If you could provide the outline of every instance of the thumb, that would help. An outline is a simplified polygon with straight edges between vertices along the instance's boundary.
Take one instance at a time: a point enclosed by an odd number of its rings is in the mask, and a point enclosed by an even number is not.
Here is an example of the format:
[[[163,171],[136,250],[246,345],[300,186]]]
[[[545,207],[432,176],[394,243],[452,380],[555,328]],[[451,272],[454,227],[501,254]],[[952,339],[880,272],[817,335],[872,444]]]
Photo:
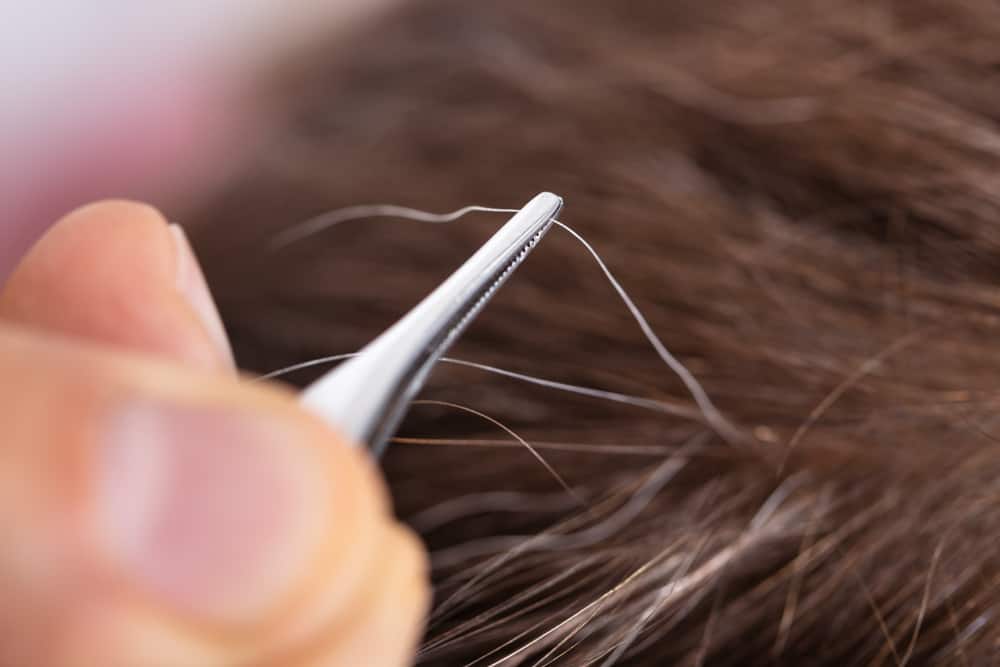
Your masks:
[[[241,384],[217,372],[200,374],[7,325],[0,327],[0,378],[17,378],[0,386],[0,422],[4,427],[0,473],[0,638],[0,665],[364,665],[372,667],[409,664],[427,602],[425,559],[414,537],[392,520],[377,474],[364,457],[299,409],[291,396],[275,389]]]

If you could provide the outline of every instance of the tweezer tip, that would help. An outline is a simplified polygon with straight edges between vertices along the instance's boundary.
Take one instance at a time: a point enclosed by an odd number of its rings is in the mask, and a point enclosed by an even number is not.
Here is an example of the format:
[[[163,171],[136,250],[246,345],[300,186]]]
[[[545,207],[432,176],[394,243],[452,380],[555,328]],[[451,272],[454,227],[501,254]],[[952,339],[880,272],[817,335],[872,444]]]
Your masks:
[[[562,209],[563,203],[562,197],[551,192],[543,191],[532,198],[520,211],[525,212],[531,211],[535,215],[542,216],[549,220],[554,219]]]
[[[563,198],[560,196],[548,191],[544,191],[536,195],[536,199],[543,198],[547,200],[552,200],[552,203],[559,204],[557,205],[562,206],[563,202]]]

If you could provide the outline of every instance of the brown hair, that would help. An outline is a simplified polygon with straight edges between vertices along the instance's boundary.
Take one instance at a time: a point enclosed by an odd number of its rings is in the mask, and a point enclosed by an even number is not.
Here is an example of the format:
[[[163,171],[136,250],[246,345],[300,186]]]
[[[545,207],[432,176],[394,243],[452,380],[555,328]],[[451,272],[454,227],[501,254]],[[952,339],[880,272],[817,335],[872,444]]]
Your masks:
[[[870,2],[822,0],[437,2],[414,3],[310,59],[286,91],[290,121],[200,216],[205,223],[195,237],[243,366],[262,372],[307,358],[356,350],[424,295],[503,220],[482,214],[444,228],[390,219],[349,223],[278,252],[266,242],[277,231],[324,209],[384,201],[441,212],[471,203],[515,208],[543,188],[565,196],[564,219],[596,245],[663,339],[745,437],[727,442],[704,423],[680,380],[661,364],[579,244],[555,229],[458,343],[452,355],[552,379],[652,398],[680,409],[680,416],[561,393],[462,367],[440,366],[424,394],[489,413],[532,443],[585,500],[581,508],[524,449],[489,421],[449,407],[415,405],[384,461],[399,513],[421,530],[435,558],[436,605],[418,662],[433,665],[476,664],[982,664],[995,657],[1000,596],[998,484],[1000,465],[993,413],[1000,354],[1000,6],[987,0]]]

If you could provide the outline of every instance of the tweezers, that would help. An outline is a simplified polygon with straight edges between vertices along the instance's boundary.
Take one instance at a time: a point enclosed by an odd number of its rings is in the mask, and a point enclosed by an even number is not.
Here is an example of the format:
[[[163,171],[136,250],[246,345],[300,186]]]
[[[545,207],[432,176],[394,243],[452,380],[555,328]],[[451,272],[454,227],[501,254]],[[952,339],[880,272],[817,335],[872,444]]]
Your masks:
[[[301,404],[322,418],[348,439],[368,449],[374,457],[380,456],[433,367],[550,228],[553,220],[562,208],[562,198],[550,193],[540,193],[529,201],[459,268],[409,312],[355,355],[315,381],[300,393]]]

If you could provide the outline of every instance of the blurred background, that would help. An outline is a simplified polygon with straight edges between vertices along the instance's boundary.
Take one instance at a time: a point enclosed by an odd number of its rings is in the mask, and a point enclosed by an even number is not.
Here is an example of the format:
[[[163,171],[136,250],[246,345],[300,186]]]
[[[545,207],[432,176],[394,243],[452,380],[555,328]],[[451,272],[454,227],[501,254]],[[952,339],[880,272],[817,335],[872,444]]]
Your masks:
[[[178,0],[167,3],[137,3],[124,0],[68,0],[52,3],[18,3],[7,8],[0,30],[0,201],[4,202],[0,228],[0,280],[47,226],[70,209],[98,198],[117,197],[141,199],[165,208],[167,214],[193,202],[219,182],[246,151],[266,136],[274,115],[264,93],[281,63],[316,40],[330,41],[339,32],[373,16],[394,0],[334,0],[318,3],[301,0]]]

